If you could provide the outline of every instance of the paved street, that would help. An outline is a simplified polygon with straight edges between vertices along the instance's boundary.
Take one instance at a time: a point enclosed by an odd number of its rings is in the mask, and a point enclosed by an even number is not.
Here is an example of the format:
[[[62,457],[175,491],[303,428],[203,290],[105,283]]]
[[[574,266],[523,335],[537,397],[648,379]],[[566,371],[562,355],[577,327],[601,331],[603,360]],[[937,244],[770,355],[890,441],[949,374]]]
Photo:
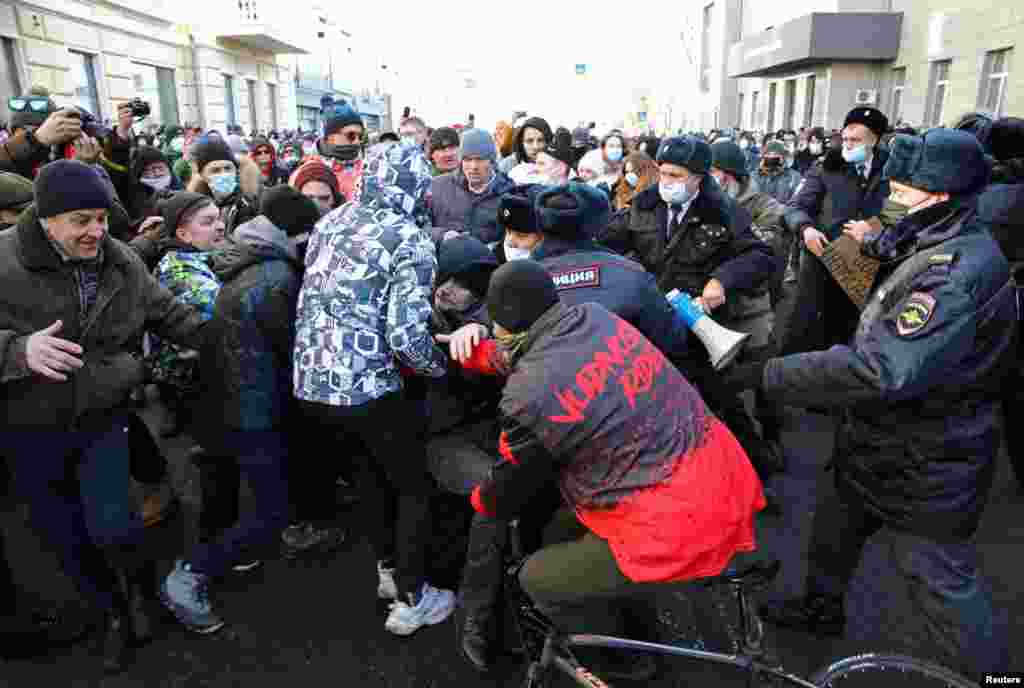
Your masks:
[[[404,639],[391,636],[382,629],[387,607],[376,599],[374,562],[365,534],[369,525],[356,510],[343,518],[352,528],[351,542],[343,551],[319,561],[288,562],[277,558],[253,573],[234,578],[217,587],[214,599],[230,626],[213,638],[195,636],[166,621],[154,643],[138,652],[136,665],[121,677],[97,679],[97,660],[84,645],[35,661],[0,664],[0,686],[61,688],[68,686],[211,688],[281,688],[376,687],[411,688],[519,685],[521,667],[511,658],[491,676],[481,677],[468,668],[454,651],[455,630],[451,621]],[[779,656],[790,669],[805,673],[843,655],[868,649],[898,651],[908,624],[914,624],[902,582],[890,573],[883,537],[870,544],[854,584],[848,611],[851,619],[845,640],[828,642],[767,627]],[[831,449],[827,422],[822,416],[794,416],[784,438],[791,471],[774,483],[787,505],[785,517],[764,520],[764,545],[783,561],[783,572],[769,594],[776,596],[799,593],[804,572],[802,553],[817,492],[828,488],[830,476],[820,469]],[[979,537],[984,569],[994,593],[999,623],[1009,629],[1013,667],[1024,668],[1024,579],[1018,564],[1024,543],[1024,498],[1003,461]],[[31,594],[60,599],[74,598],[67,580],[56,573],[56,560],[25,527],[21,508],[2,515],[19,581]],[[154,534],[169,559],[191,538],[197,495],[195,471],[184,461],[185,438],[166,445],[174,465],[175,480],[185,496],[187,517]],[[683,635],[692,635],[693,619],[685,617],[690,606],[678,599],[661,616]],[[717,668],[679,668],[687,683],[718,679]],[[331,448],[311,447],[327,455]]]

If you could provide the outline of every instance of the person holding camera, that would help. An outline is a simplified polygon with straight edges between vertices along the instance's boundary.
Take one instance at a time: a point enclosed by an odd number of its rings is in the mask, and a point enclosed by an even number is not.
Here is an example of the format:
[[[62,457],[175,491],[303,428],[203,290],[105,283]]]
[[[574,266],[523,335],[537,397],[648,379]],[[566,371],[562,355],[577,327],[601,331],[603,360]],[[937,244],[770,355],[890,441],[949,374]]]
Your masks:
[[[63,146],[79,139],[82,135],[82,123],[80,112],[73,108],[59,109],[45,88],[32,88],[29,94],[9,99],[8,106],[11,112],[10,123],[10,138],[0,145],[0,171],[12,172],[30,179],[34,178],[39,168],[50,160],[54,146]]]

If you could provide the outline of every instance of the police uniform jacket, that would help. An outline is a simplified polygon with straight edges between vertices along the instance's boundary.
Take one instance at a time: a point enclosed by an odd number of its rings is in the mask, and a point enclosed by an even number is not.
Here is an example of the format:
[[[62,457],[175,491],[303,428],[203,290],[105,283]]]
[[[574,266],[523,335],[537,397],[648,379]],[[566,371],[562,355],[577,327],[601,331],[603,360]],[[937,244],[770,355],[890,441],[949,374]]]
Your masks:
[[[968,537],[976,528],[988,494],[1000,440],[997,418],[999,382],[1013,356],[1015,304],[1008,264],[983,222],[978,221],[972,200],[955,200],[918,211],[865,245],[864,251],[884,262],[852,339],[847,345],[769,360],[762,384],[770,397],[782,403],[799,406],[837,407],[842,411],[835,458],[839,493],[857,501],[895,527],[941,539]]]

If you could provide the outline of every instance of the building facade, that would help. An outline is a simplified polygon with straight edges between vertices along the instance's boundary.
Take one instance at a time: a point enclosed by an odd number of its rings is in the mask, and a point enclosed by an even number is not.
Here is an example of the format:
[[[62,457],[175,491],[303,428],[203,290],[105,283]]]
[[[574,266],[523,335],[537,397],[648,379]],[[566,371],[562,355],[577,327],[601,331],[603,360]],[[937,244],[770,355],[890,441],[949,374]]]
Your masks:
[[[984,0],[965,6],[949,0],[795,0],[786,4],[762,1],[716,0],[704,3],[685,19],[692,30],[683,36],[699,44],[698,91],[686,116],[700,128],[735,127],[766,132],[807,126],[840,127],[846,113],[855,105],[872,105],[884,110],[894,124],[902,121],[921,128],[953,123],[962,113],[981,108],[999,116],[1024,111],[1024,72],[1013,70],[1014,46],[1024,42],[1024,10],[1015,3]]]
[[[32,86],[45,86],[60,105],[77,104],[102,119],[114,119],[118,104],[136,96],[151,102],[152,115],[147,122],[198,126],[223,131],[229,123],[241,126],[245,131],[296,127],[297,119],[293,76],[287,65],[278,63],[279,55],[305,52],[314,28],[307,15],[298,20],[292,4],[290,19],[281,5],[261,0],[199,2],[195,0],[103,0],[37,0],[33,2],[0,2],[0,38],[3,44],[3,65],[0,71],[0,93],[5,97],[25,93]],[[189,23],[189,18],[202,16],[202,22]]]

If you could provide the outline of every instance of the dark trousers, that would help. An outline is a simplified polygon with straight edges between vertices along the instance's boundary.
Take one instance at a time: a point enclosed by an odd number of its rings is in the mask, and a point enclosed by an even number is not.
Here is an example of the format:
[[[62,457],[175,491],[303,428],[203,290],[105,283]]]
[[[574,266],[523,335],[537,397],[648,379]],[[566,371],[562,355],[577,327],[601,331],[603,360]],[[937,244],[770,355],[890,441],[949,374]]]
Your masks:
[[[143,526],[138,504],[132,498],[130,486],[131,447],[129,414],[115,413],[93,421],[87,430],[69,432],[11,431],[0,433],[0,441],[10,462],[18,495],[29,504],[32,524],[61,557],[64,569],[87,598],[101,609],[114,609],[113,582],[110,569],[99,547],[132,549],[142,544]]]
[[[978,675],[999,666],[1001,644],[995,636],[991,597],[981,582],[977,564],[977,552],[973,543],[967,540],[939,542],[931,538],[904,532],[889,531],[890,560],[905,580],[911,602],[923,624],[923,631],[906,634],[907,652],[929,658],[969,675]],[[838,494],[820,499],[814,514],[808,558],[809,568],[807,586],[809,594],[845,596],[867,539],[885,527],[885,523],[840,489]]]
[[[15,586],[13,575],[7,555],[5,544],[5,539],[2,530],[0,530],[0,616],[13,616],[17,607],[17,590]]]
[[[307,431],[337,451],[349,451],[358,458],[356,483],[363,494],[363,505],[369,512],[371,542],[378,560],[395,560],[396,584],[401,594],[418,593],[425,579],[426,557],[433,529],[430,513],[430,501],[434,488],[426,468],[425,445],[425,419],[420,407],[406,399],[402,393],[394,393],[359,406],[336,406],[300,401],[300,409],[308,422],[315,424]]]
[[[214,454],[204,451],[196,459],[200,475],[201,506],[199,518],[199,542],[210,542],[236,523],[239,518],[239,507],[241,474],[238,457],[228,454]]]
[[[262,431],[229,431],[222,435],[218,446],[212,447],[214,456],[232,456],[236,461],[239,475],[245,479],[253,494],[253,508],[243,512],[236,523],[210,541],[198,545],[186,560],[198,571],[214,577],[226,574],[232,565],[247,554],[273,544],[288,521],[288,491],[287,476],[288,444],[284,433],[276,430]],[[237,491],[233,502],[237,505]],[[237,487],[237,478],[233,484]]]

